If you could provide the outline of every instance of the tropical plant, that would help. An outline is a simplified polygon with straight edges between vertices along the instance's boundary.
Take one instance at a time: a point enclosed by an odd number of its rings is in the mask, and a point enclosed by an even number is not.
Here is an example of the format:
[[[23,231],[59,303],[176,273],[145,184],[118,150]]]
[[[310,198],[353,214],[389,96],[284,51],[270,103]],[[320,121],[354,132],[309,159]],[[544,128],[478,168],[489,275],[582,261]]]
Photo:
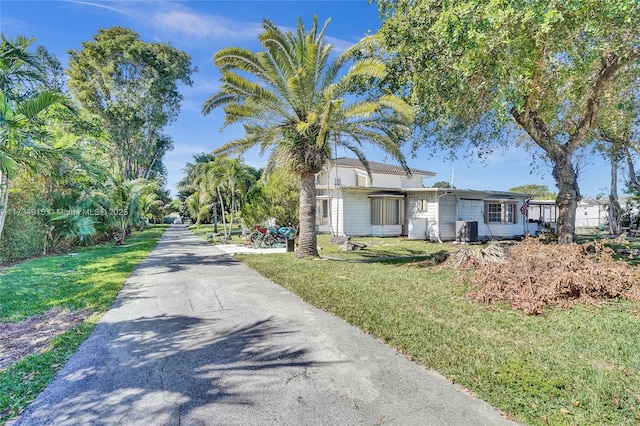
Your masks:
[[[196,190],[185,200],[185,204],[190,214],[191,218],[195,220],[195,225],[198,226],[202,223],[202,221],[208,214],[211,208],[211,200],[209,195],[204,191],[200,190]]]
[[[240,214],[244,223],[250,225],[261,224],[272,218],[277,224],[290,225],[298,228],[299,212],[299,197],[300,191],[299,178],[287,169],[276,169],[267,174],[263,175],[259,181],[252,187],[248,194],[245,202],[241,207]]]
[[[163,200],[159,199],[157,193],[148,193],[141,196],[139,200],[141,213],[144,218],[150,221],[155,221],[160,215],[160,208],[165,204]]]
[[[97,212],[101,220],[111,229],[114,234],[114,239],[117,244],[123,245],[127,236],[135,227],[139,226],[143,216],[140,199],[147,190],[149,183],[146,179],[142,179],[126,180],[119,176],[115,176],[108,181],[102,191],[95,193],[99,198],[98,203],[100,207]]]
[[[380,39],[368,36],[339,55],[332,55],[332,46],[323,37],[329,21],[320,29],[314,16],[312,28],[307,33],[300,18],[295,32],[283,32],[267,19],[263,22],[264,32],[258,37],[264,51],[254,52],[247,49],[231,47],[220,50],[213,57],[222,74],[220,90],[205,101],[202,110],[205,115],[224,105],[225,117],[224,127],[237,123],[243,123],[245,135],[218,148],[214,154],[242,153],[252,147],[271,152],[269,168],[286,166],[300,178],[300,229],[297,257],[317,256],[315,176],[330,159],[334,147],[341,146],[351,151],[367,166],[362,144],[367,141],[381,148],[407,168],[399,143],[406,134],[413,115],[412,109],[396,96],[385,94],[377,98],[359,100],[347,94],[361,78],[380,78],[386,75],[383,61],[376,58],[355,59],[362,49],[375,47]],[[351,62],[351,67],[345,71],[345,66]]]
[[[28,50],[33,41],[22,37],[7,40],[3,34],[0,38],[0,236],[4,227],[6,216],[10,179],[23,167],[40,170],[48,166],[52,162],[70,153],[69,149],[56,147],[46,144],[49,134],[45,125],[47,112],[57,106],[62,106],[70,111],[74,111],[69,99],[61,93],[45,90],[40,90],[46,79],[36,55]]]
[[[240,158],[225,158],[221,157],[211,162],[206,163],[202,163],[198,166],[202,173],[196,181],[204,184],[218,201],[221,207],[223,222],[225,222],[226,211],[229,211],[229,229],[226,228],[226,223],[223,223],[225,235],[229,236],[234,223],[234,219],[250,189],[254,185],[258,178],[259,174],[257,170],[243,163]]]
[[[214,155],[205,153],[194,154],[194,162],[187,162],[185,166],[182,170],[184,176],[176,185],[180,198],[184,200],[192,193],[196,190],[195,180],[198,178],[198,174],[201,173],[201,168],[200,164],[207,163],[214,161],[216,157]]]

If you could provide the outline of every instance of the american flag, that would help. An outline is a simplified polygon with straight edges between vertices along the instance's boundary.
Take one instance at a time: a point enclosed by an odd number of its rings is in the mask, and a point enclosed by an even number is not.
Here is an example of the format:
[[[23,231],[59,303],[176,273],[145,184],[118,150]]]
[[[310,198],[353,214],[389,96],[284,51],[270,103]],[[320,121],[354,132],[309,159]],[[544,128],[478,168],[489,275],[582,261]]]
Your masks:
[[[520,211],[524,216],[528,216],[529,204],[529,199],[525,199],[527,200],[524,200],[523,204],[520,209]]]

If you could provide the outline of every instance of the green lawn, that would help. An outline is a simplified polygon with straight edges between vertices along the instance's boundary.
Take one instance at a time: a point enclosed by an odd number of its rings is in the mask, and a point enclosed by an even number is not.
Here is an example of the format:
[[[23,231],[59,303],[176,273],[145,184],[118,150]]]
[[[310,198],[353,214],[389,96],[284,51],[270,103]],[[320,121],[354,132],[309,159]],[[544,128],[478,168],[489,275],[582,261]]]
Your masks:
[[[187,228],[204,239],[209,241],[211,239],[207,237],[214,234],[214,224],[203,224],[201,225],[191,225]],[[235,244],[240,244],[243,242],[241,236],[242,228],[236,225],[233,226],[231,233],[231,240],[228,242]],[[224,228],[222,224],[218,224],[218,233],[220,234],[224,233]]]
[[[110,307],[122,286],[131,273],[156,245],[166,226],[157,226],[128,238],[125,246],[115,246],[111,243],[76,249],[77,255],[65,254],[34,259],[0,270],[0,321],[17,321],[37,315],[58,307],[74,311],[90,310],[95,313],[79,326],[55,338],[46,352],[29,356],[10,365],[6,371],[0,371],[0,425],[15,416],[30,403],[49,382],[66,360],[88,336],[93,329],[100,315]]]
[[[240,257],[245,263],[320,308],[333,313],[449,378],[515,418],[529,424],[589,424],[636,425],[640,422],[640,304],[627,302],[610,302],[599,308],[585,305],[568,310],[550,309],[542,316],[527,316],[504,305],[483,305],[464,297],[470,285],[459,279],[461,273],[438,267],[415,267],[408,261],[355,263],[312,259],[294,260],[290,253],[264,256],[248,255]],[[324,236],[320,240],[321,254],[352,259],[376,258],[382,253],[389,255],[430,255],[451,246],[398,239],[355,239],[370,244],[363,252],[338,253]]]

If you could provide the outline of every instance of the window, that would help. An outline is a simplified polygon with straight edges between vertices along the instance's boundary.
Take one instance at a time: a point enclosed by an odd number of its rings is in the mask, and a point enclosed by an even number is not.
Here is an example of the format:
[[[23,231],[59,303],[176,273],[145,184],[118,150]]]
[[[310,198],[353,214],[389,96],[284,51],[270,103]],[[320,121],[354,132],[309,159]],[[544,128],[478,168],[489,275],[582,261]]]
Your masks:
[[[329,199],[321,199],[316,201],[316,225],[327,225],[329,222],[330,203]]]
[[[487,209],[487,218],[489,223],[502,223],[502,205],[499,203],[490,203],[486,205]]]
[[[428,200],[424,199],[420,199],[418,200],[417,201],[417,211],[427,211],[428,209]]]
[[[485,201],[484,205],[485,209],[484,218],[486,223],[502,223],[513,224],[517,223],[517,203],[513,201]]]
[[[404,199],[399,197],[371,197],[371,225],[404,225]]]

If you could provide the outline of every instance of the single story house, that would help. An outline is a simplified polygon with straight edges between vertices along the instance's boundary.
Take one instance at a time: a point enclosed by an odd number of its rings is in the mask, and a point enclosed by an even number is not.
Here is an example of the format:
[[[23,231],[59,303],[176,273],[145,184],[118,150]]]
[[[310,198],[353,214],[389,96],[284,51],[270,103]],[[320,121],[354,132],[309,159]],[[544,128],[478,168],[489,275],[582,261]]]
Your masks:
[[[357,159],[342,157],[332,160],[316,177],[317,199],[317,232],[344,236],[406,236],[413,239],[440,241],[468,241],[511,238],[523,236],[528,232],[528,222],[520,210],[529,194],[495,191],[467,190],[443,188],[426,188],[422,180],[435,177],[435,172],[411,168],[411,176],[407,176],[403,167],[386,163],[369,162],[371,177],[364,166]]]

